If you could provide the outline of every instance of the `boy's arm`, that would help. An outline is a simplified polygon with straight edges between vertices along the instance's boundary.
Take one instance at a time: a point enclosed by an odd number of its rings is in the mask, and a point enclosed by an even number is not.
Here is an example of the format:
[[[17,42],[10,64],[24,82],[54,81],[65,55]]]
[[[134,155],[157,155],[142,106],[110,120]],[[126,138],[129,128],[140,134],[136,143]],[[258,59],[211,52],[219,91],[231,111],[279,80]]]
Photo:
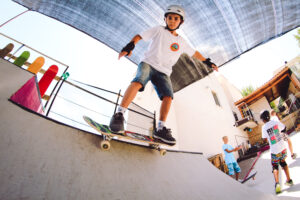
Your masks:
[[[266,135],[267,135],[263,128],[262,129],[262,138],[265,143],[268,143],[268,140]]]
[[[213,63],[209,61],[211,60],[208,58],[209,59],[204,58],[200,52],[198,51],[196,51],[192,57],[193,57],[205,63],[206,64],[211,65],[212,68],[216,71],[218,71],[218,67]]]
[[[135,46],[142,38],[140,35],[135,35],[129,43],[123,48],[119,54],[118,60],[119,59],[122,57],[128,55],[126,56],[130,57]]]
[[[226,152],[229,153],[236,151],[242,148],[242,146],[239,146],[237,147],[232,150],[225,149]]]

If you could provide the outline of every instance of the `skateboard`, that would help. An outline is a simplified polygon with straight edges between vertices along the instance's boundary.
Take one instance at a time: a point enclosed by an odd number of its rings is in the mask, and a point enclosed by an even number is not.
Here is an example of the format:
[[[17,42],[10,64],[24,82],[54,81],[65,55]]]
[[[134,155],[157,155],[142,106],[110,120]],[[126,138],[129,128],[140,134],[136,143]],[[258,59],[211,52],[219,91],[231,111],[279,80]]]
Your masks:
[[[45,59],[43,57],[39,57],[37,58],[36,58],[34,62],[31,64],[29,66],[27,70],[35,74],[37,74],[40,70],[44,64],[45,63]]]
[[[41,96],[42,97],[43,97],[45,93],[52,81],[55,77],[58,71],[58,67],[55,65],[51,65],[53,66],[50,66],[38,83]]]
[[[19,57],[18,56],[14,62],[14,64],[20,67],[22,67],[26,61],[27,61],[30,56],[30,52],[28,51],[24,51]]]
[[[256,173],[257,175],[257,171],[254,172],[253,171],[251,175],[247,175],[249,176],[247,177],[241,181],[242,184],[246,182],[252,178],[254,181],[255,177]]]
[[[252,164],[252,165],[248,172],[244,178],[241,182],[241,183],[245,183],[246,182],[250,179],[252,178],[254,181],[255,177],[255,174],[256,176],[257,172],[253,172],[250,176],[250,174],[254,167],[261,154],[261,152],[259,152],[258,151],[257,156],[253,163]]]
[[[10,43],[7,45],[2,49],[0,49],[0,58],[4,58],[3,59],[13,50],[14,46],[12,43]]]
[[[123,133],[116,133],[111,131],[109,127],[109,126],[97,123],[97,122],[86,116],[83,116],[83,118],[88,124],[102,135],[105,136],[102,138],[104,138],[100,143],[100,148],[103,150],[109,150],[110,148],[110,140],[114,137],[141,142],[146,143],[152,148],[157,150],[161,153],[159,154],[163,156],[165,155],[167,151],[166,150],[161,148],[161,145],[169,146],[173,146],[168,144],[164,143],[159,140],[146,135],[141,134],[125,130]]]

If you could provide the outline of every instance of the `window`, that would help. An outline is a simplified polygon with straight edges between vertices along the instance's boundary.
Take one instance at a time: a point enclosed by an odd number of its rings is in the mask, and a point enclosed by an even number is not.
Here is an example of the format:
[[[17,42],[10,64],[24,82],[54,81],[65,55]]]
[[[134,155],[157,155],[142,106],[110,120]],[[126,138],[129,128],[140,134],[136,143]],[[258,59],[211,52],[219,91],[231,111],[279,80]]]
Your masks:
[[[212,94],[216,104],[217,105],[221,107],[220,102],[217,95],[213,90],[212,93]]]
[[[233,111],[233,116],[234,114],[235,121],[239,121],[238,118],[237,113]]]

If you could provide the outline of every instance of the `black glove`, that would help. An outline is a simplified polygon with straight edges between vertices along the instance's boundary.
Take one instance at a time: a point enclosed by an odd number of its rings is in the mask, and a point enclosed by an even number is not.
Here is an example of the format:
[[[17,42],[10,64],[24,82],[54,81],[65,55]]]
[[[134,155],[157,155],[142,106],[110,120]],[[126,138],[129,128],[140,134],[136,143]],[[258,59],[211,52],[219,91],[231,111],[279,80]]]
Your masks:
[[[212,65],[215,65],[216,67],[215,63],[211,62],[211,60],[212,59],[208,58],[204,61],[202,62],[204,63],[211,68],[212,68]]]
[[[122,53],[123,51],[127,52],[127,56],[135,47],[135,45],[133,41],[132,41],[126,45],[121,51]]]

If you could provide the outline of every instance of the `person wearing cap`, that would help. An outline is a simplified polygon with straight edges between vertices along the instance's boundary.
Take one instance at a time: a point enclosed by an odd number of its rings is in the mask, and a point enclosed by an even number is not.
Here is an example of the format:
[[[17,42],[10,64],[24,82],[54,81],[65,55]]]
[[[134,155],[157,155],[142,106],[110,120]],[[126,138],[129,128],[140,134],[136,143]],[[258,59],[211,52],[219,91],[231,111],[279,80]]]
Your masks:
[[[161,141],[174,146],[177,142],[171,133],[171,129],[166,128],[165,124],[171,105],[173,97],[173,93],[172,84],[170,79],[170,75],[172,71],[172,67],[176,64],[181,54],[185,53],[203,62],[213,69],[218,70],[217,66],[208,59],[204,58],[200,53],[192,48],[176,31],[184,23],[185,17],[185,13],[183,7],[176,5],[171,5],[165,10],[164,19],[166,23],[166,26],[156,26],[134,36],[130,42],[123,48],[119,54],[119,59],[125,56],[131,56],[132,52],[139,41],[143,40],[150,43],[148,50],[146,51],[142,60],[138,66],[136,76],[128,87],[125,93],[121,103],[118,107],[115,114],[112,117],[109,125],[111,130],[115,132],[124,132],[124,118],[123,116],[129,105],[135,97],[138,91],[143,91],[148,81],[151,81],[161,101],[160,114],[157,128],[154,132],[153,137],[161,140]]]
[[[260,117],[264,124],[262,127],[262,137],[264,141],[269,143],[270,147],[271,156],[271,160],[275,182],[275,190],[276,194],[280,193],[281,191],[281,187],[279,181],[279,174],[278,170],[280,165],[284,171],[287,179],[285,184],[289,186],[293,185],[293,181],[290,177],[289,169],[287,164],[285,160],[287,156],[287,151],[283,137],[284,136],[280,133],[285,129],[285,126],[279,121],[270,120],[270,113],[268,110],[264,110],[260,112]]]

